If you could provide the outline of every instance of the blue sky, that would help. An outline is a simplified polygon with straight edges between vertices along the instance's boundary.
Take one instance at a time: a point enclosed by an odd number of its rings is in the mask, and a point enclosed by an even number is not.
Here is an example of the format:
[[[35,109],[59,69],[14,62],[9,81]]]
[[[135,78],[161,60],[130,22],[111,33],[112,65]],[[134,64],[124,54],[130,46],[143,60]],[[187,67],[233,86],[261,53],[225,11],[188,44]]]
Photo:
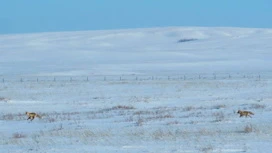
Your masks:
[[[136,28],[179,26],[191,26],[214,27],[241,27],[264,28],[272,28],[272,0],[0,0],[0,34],[19,33],[53,32],[58,31],[70,31],[93,30],[121,29]]]

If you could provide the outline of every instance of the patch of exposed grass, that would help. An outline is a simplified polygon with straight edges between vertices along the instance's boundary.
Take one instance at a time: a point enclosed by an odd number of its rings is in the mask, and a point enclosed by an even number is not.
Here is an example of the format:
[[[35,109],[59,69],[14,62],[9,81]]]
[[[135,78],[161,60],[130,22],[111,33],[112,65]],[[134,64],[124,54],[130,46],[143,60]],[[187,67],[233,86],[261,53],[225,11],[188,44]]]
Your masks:
[[[26,138],[27,136],[25,134],[16,132],[16,134],[15,132],[12,136],[12,138],[18,139],[22,138]]]

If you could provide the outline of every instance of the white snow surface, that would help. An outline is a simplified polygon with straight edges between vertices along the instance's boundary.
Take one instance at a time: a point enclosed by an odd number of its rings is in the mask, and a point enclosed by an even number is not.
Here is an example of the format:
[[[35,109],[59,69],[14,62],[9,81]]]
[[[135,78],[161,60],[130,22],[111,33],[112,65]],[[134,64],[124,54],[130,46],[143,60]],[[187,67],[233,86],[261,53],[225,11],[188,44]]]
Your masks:
[[[50,33],[0,35],[0,152],[7,153],[132,153],[207,153],[211,152],[228,153],[236,152],[267,153],[272,151],[272,103],[272,70],[272,29],[235,28],[221,27],[169,27],[165,28],[135,29],[100,31],[62,32]],[[43,118],[36,118],[32,121],[27,120],[26,111],[39,113]],[[238,110],[248,110],[255,113],[251,117],[239,117]]]
[[[0,52],[1,70],[0,75],[12,74],[15,75],[70,75],[92,75],[125,74],[168,73],[211,72],[234,72],[271,71],[271,65],[272,29],[266,29],[226,28],[170,27],[168,28],[134,29],[124,30],[100,31],[65,32],[10,35],[0,35]],[[193,39],[193,41],[182,42],[178,43],[178,40],[184,40]]]

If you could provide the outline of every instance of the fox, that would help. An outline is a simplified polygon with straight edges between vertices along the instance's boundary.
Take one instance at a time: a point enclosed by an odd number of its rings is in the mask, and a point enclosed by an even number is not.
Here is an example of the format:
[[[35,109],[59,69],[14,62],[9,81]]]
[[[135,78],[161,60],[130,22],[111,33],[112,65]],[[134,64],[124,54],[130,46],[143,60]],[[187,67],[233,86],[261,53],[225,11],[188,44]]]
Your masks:
[[[255,114],[254,113],[250,111],[246,111],[238,110],[237,114],[238,113],[239,113],[241,118],[243,116],[253,118],[250,116]]]
[[[30,119],[32,121],[35,117],[42,118],[39,114],[32,112],[27,112],[25,113],[28,117],[27,121],[28,120]]]

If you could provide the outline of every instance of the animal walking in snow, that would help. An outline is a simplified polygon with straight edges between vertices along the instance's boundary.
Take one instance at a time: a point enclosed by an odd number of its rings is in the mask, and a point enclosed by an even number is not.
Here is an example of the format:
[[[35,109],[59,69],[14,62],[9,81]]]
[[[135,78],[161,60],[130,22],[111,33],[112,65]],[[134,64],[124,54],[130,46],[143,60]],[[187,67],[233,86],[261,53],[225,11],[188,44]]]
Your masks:
[[[238,110],[237,114],[238,113],[239,113],[241,118],[243,116],[248,117],[252,117],[250,116],[255,114],[254,113],[250,111],[246,111]]]
[[[36,117],[41,118],[41,116],[36,113],[32,112],[26,112],[26,114],[28,117],[27,121],[28,120],[30,119],[31,121]]]

